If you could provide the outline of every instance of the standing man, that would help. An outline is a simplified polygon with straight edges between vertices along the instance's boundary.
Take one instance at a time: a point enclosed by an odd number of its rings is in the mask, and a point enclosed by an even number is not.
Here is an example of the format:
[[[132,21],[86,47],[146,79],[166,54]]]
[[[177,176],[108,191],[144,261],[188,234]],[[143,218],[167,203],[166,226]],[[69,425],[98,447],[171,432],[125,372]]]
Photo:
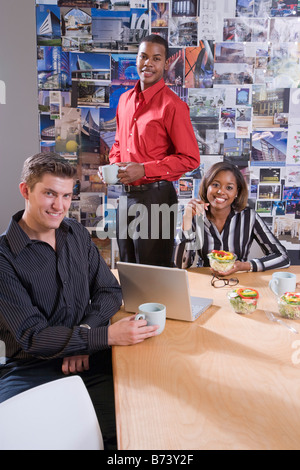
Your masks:
[[[137,57],[137,69],[140,79],[133,89],[121,95],[117,111],[117,126],[116,139],[110,153],[110,163],[117,163],[120,167],[118,177],[124,187],[117,212],[117,237],[121,261],[137,263],[168,266],[173,266],[173,251],[177,214],[177,196],[172,181],[178,180],[185,172],[195,169],[200,163],[199,150],[190,119],[188,106],[171,90],[165,85],[163,76],[168,67],[168,44],[160,35],[150,35],[141,40]]]
[[[75,220],[65,218],[72,200],[74,169],[68,162],[56,154],[41,153],[27,159],[24,164],[20,186],[20,191],[25,200],[25,210],[14,215],[6,232],[0,238],[0,339],[6,346],[6,363],[0,365],[0,402],[33,387],[62,377],[66,374],[77,373],[83,379],[92,399],[99,421],[106,449],[116,449],[116,438],[113,388],[110,346],[136,344],[155,334],[158,327],[148,327],[145,320],[134,321],[134,315],[111,324],[110,319],[119,310],[122,300],[120,286],[103,259],[86,229]]]

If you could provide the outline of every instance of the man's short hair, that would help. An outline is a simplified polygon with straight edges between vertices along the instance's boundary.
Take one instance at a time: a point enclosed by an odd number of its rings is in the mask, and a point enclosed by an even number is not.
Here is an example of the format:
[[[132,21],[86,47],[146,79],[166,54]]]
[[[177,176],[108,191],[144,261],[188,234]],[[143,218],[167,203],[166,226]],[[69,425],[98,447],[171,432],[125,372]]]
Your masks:
[[[169,55],[169,49],[168,42],[161,36],[157,34],[151,34],[142,38],[139,44],[139,45],[145,42],[157,43],[158,44],[162,45],[165,49],[166,60],[168,59]]]
[[[74,178],[76,173],[76,169],[65,159],[58,154],[53,152],[45,152],[36,154],[26,159],[24,163],[23,168],[21,175],[21,181],[26,183],[29,187],[32,190],[37,182],[41,181],[41,180],[46,173],[62,178]]]

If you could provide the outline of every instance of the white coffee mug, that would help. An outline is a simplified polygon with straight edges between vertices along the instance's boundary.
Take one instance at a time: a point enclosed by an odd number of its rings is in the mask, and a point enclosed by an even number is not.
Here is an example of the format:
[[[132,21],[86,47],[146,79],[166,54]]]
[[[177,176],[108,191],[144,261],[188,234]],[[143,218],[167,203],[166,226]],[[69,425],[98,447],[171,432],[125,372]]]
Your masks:
[[[119,181],[118,176],[119,166],[115,164],[110,164],[112,165],[106,165],[101,167],[102,178],[106,184],[115,184]]]
[[[144,319],[146,320],[148,325],[158,325],[159,329],[157,330],[157,334],[161,334],[165,327],[166,317],[166,306],[162,304],[158,303],[144,303],[139,306],[137,316],[136,314],[135,320]]]
[[[295,292],[296,288],[296,275],[292,273],[286,272],[277,272],[273,273],[272,278],[269,283],[269,286],[272,291],[275,295],[279,297],[285,293],[286,292]]]

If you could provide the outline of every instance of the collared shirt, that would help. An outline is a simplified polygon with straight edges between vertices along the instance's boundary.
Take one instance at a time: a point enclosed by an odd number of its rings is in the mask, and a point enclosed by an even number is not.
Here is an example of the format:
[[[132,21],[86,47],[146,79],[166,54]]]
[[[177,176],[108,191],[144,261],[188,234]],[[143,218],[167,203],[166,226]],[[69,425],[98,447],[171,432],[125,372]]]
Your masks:
[[[237,255],[237,260],[244,262],[249,260],[253,265],[253,271],[262,271],[273,269],[286,268],[290,266],[290,260],[285,248],[271,232],[263,220],[253,209],[247,207],[240,212],[232,210],[226,220],[224,227],[221,234],[214,224],[204,214],[204,218],[198,217],[197,224],[195,216],[193,220],[193,227],[190,232],[184,232],[182,237],[178,238],[175,257],[175,263],[180,268],[189,268],[193,263],[197,253],[199,257],[198,266],[209,267],[209,260],[207,256],[212,250],[222,250],[229,251]],[[248,259],[251,246],[255,239],[265,256],[260,258]]]
[[[98,249],[92,241],[88,232],[81,224],[72,219],[64,219],[56,233],[56,251],[47,243],[30,239],[18,224],[23,212],[19,212],[12,219],[6,233],[0,237],[0,340],[4,341],[8,360],[24,359],[34,357],[45,359],[91,353],[107,348],[107,331],[110,318],[119,310],[122,300],[121,289],[116,279],[101,256]],[[79,324],[88,324],[92,329],[80,328]]]
[[[144,163],[145,175],[142,179],[136,181],[132,184],[137,185],[162,180],[174,181],[178,179],[185,173],[198,167],[200,162],[199,149],[190,119],[188,106],[170,89],[165,84],[163,78],[160,81],[142,92],[139,80],[134,88],[122,94],[120,98],[116,114],[117,128],[115,142],[111,150],[109,158],[111,163],[122,162],[133,162]]]

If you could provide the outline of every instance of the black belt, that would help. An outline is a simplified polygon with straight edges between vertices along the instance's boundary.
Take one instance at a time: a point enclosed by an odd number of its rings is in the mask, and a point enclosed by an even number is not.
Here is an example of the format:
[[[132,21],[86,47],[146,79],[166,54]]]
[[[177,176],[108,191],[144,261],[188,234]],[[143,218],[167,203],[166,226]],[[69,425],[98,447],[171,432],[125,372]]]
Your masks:
[[[160,180],[162,181],[159,181],[147,184],[137,185],[138,186],[132,185],[123,185],[123,190],[126,192],[139,192],[146,191],[150,189],[153,189],[158,188],[172,184],[170,181]]]

